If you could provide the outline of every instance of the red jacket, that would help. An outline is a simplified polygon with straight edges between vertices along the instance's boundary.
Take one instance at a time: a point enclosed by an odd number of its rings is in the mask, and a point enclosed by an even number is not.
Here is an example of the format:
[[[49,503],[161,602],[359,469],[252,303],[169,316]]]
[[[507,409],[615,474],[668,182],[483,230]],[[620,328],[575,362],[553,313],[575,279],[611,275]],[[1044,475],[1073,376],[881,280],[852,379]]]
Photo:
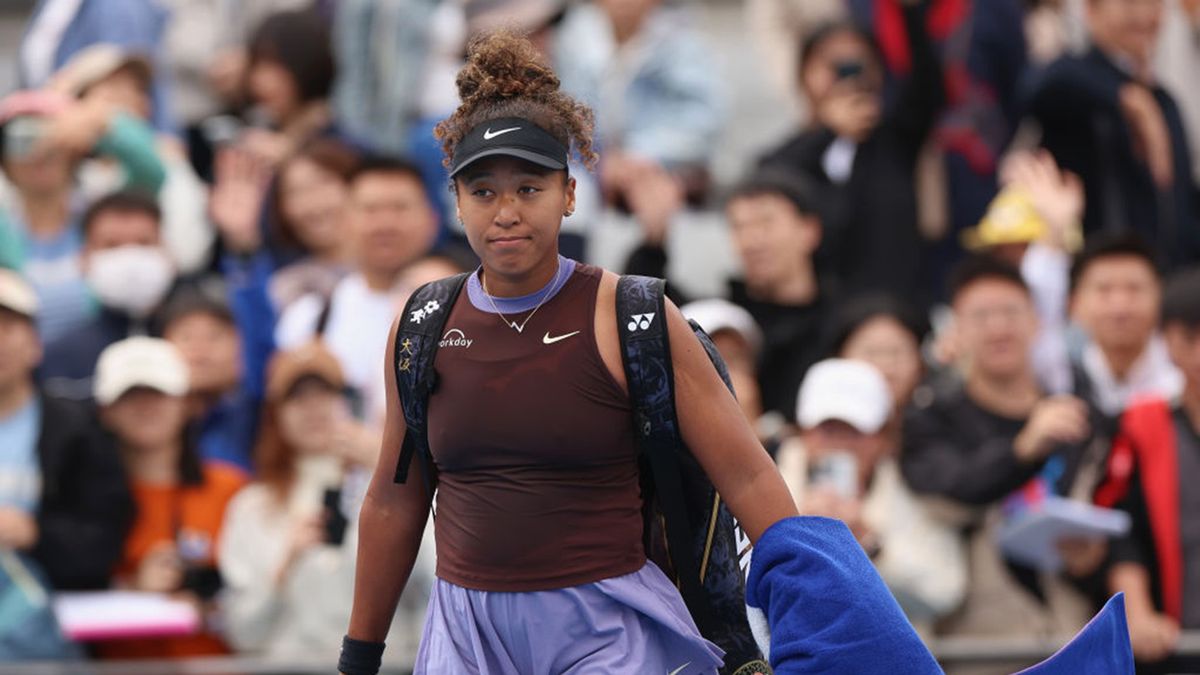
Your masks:
[[[1182,613],[1183,560],[1179,519],[1180,514],[1177,442],[1171,409],[1165,401],[1150,400],[1132,405],[1124,414],[1109,458],[1106,478],[1097,491],[1095,501],[1100,506],[1113,507],[1128,493],[1135,466],[1138,471],[1147,509],[1158,566],[1162,606],[1167,614],[1178,621]]]

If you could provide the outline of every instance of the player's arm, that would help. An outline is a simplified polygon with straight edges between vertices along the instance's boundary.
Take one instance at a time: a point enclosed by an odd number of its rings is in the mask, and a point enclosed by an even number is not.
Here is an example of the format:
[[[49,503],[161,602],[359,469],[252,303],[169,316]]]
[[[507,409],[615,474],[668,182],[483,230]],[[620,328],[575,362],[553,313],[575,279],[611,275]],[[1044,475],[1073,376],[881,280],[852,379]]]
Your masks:
[[[387,391],[386,418],[380,456],[360,512],[358,550],[353,605],[348,634],[350,638],[366,642],[382,642],[387,634],[399,599],[414,565],[430,509],[431,497],[419,473],[422,469],[417,458],[406,484],[394,483],[394,476],[406,428],[391,360],[394,349],[397,325],[392,327],[384,366]]]
[[[772,524],[783,518],[798,515],[797,509],[773,461],[764,449],[733,395],[727,389],[690,326],[676,306],[668,301],[667,306],[668,331],[675,377],[676,405],[683,438],[730,509],[754,542]]]

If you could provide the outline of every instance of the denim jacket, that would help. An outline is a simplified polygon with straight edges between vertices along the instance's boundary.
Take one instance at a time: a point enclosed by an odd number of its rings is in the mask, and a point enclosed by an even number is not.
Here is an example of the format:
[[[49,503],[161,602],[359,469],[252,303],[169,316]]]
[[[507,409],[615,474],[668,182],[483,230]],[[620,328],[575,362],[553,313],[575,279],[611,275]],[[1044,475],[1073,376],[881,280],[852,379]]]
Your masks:
[[[419,116],[420,91],[425,82],[428,51],[430,43],[429,29],[437,4],[436,0],[340,0],[335,11],[333,37],[339,68],[333,96],[334,109],[338,122],[355,141],[379,151],[395,153],[408,151],[410,142],[409,132]]]
[[[709,50],[692,28],[685,10],[668,8],[659,9],[648,17],[636,36],[624,45],[616,45],[608,17],[596,6],[581,5],[569,12],[556,37],[554,53],[555,66],[566,90],[596,109],[600,142],[669,165],[707,163],[714,149],[714,138],[720,131],[728,113],[719,73]]]

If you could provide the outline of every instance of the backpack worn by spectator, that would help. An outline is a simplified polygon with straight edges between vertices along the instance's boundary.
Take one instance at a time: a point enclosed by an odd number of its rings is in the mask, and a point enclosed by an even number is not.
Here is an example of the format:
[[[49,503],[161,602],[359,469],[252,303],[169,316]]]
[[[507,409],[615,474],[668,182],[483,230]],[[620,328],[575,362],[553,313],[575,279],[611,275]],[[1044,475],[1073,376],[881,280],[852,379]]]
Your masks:
[[[617,285],[618,332],[640,450],[641,481],[644,498],[644,543],[648,557],[675,581],[702,635],[725,650],[725,667],[720,672],[735,675],[771,672],[752,635],[745,612],[745,573],[749,565],[749,539],[723,503],[704,470],[683,443],[675,406],[673,369],[665,320],[665,297],[662,279],[623,275]],[[433,492],[435,473],[428,438],[427,417],[429,397],[438,384],[433,365],[448,313],[435,310],[453,305],[470,275],[466,273],[424,285],[411,296],[402,315],[424,314],[426,320],[402,322],[396,337],[393,364],[407,428],[394,480],[406,483],[414,454],[419,457],[427,487]],[[691,326],[726,385],[731,387],[724,363],[704,331],[692,321]]]

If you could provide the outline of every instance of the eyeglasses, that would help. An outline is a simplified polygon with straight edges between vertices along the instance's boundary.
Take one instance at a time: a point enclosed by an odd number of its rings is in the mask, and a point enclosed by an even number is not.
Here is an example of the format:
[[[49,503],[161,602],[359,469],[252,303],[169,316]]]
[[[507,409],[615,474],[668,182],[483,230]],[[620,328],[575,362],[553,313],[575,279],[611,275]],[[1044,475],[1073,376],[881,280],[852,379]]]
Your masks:
[[[974,309],[961,313],[961,319],[964,324],[980,327],[988,324],[993,319],[1006,323],[1014,323],[1027,316],[1028,308],[1019,304],[1006,304]]]

